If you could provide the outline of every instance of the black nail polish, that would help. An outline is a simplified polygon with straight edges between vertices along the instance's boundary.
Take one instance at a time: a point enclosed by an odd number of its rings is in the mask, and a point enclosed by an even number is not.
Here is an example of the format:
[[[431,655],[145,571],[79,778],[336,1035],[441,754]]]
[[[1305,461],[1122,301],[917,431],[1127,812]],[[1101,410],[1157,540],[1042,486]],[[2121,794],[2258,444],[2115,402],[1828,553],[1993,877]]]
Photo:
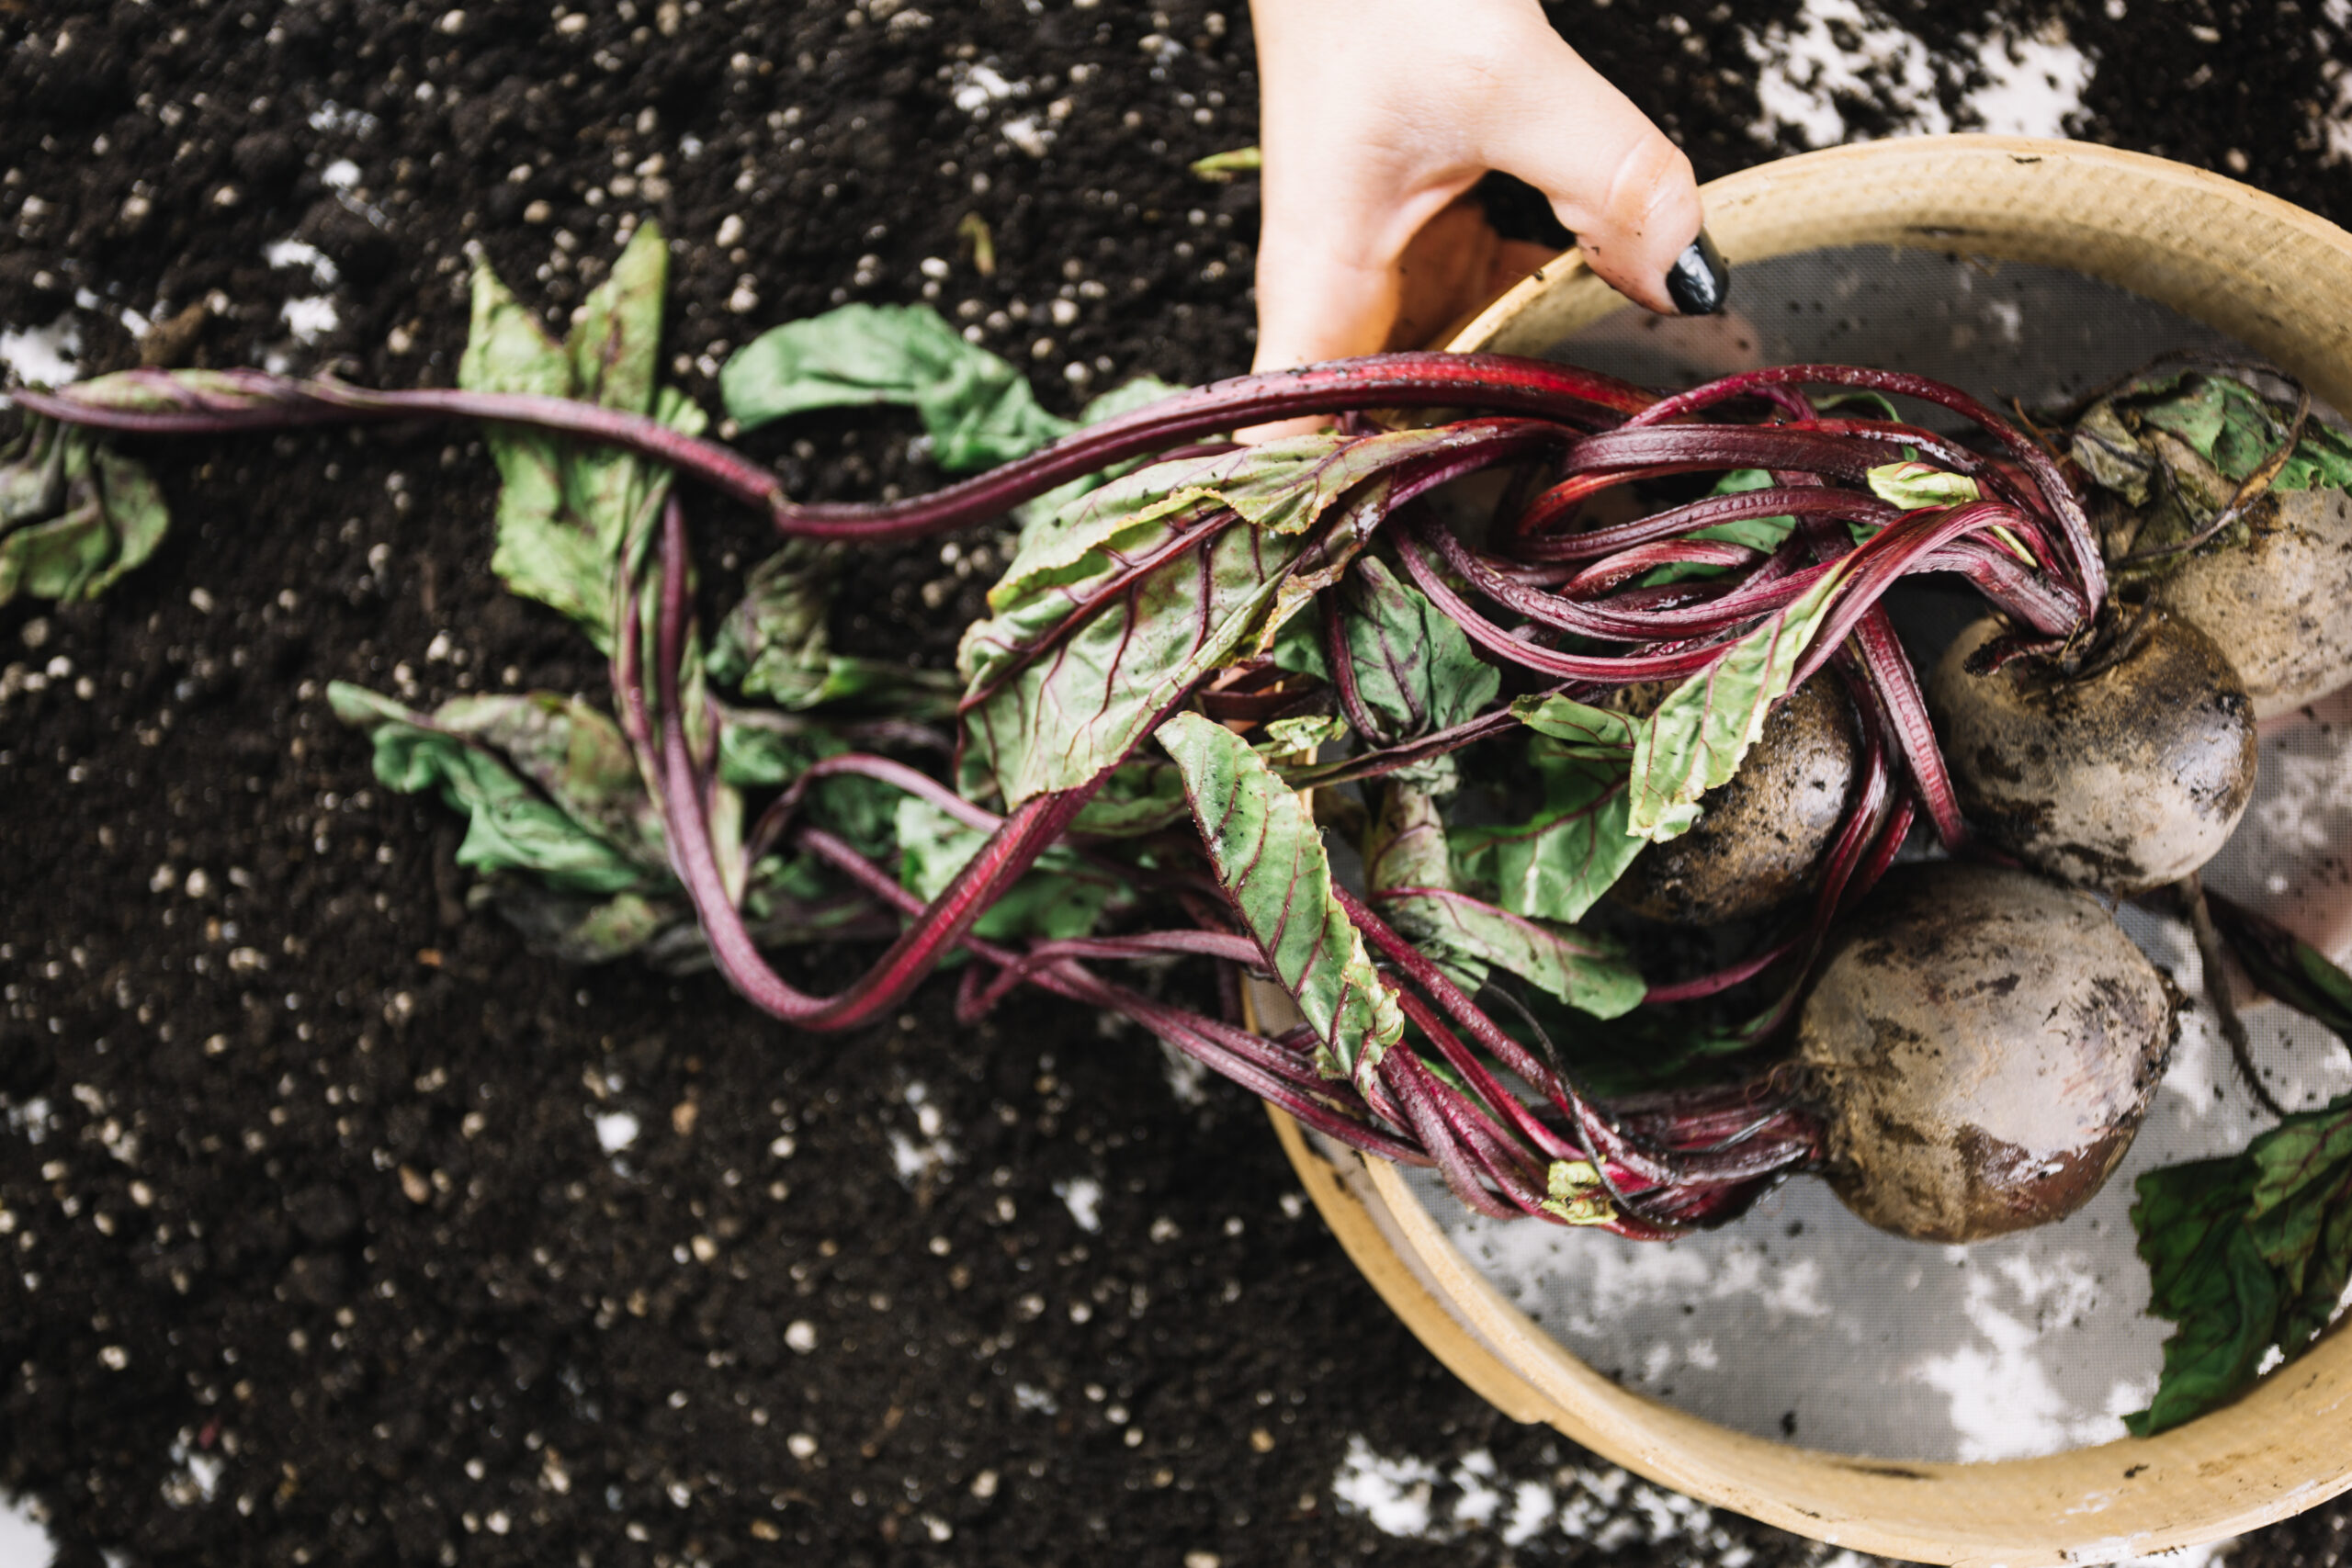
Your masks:
[[[1713,242],[1702,228],[1697,238],[1684,250],[1666,277],[1667,292],[1680,314],[1688,316],[1712,315],[1723,310],[1728,297],[1729,280],[1728,268]]]

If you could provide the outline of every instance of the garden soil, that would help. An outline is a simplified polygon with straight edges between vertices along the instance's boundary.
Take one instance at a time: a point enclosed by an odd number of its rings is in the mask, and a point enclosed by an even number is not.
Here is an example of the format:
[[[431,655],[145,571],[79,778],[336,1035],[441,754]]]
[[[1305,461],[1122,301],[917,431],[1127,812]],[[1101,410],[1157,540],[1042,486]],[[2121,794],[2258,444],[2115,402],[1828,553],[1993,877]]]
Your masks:
[[[714,978],[562,967],[469,902],[451,813],[374,784],[366,742],[334,723],[321,692],[342,678],[426,705],[463,690],[602,691],[603,670],[554,615],[505,596],[488,570],[492,472],[471,432],[439,427],[152,446],[176,524],[163,553],[95,606],[0,608],[0,1489],[35,1501],[65,1563],[1132,1563],[1820,1562],[1826,1549],[1659,1495],[1471,1396],[1398,1327],[1304,1204],[1254,1100],[1172,1072],[1152,1042],[1066,1006],[1017,998],[978,1032],[956,1029],[938,982],[882,1027],[811,1038],[766,1021]],[[448,384],[462,345],[469,256],[479,252],[559,327],[639,221],[673,237],[673,378],[714,411],[716,367],[755,331],[845,300],[928,300],[1027,368],[1057,410],[1142,370],[1185,382],[1248,363],[1255,185],[1196,180],[1188,162],[1256,139],[1246,14],[1049,0],[971,5],[612,4],[0,0],[0,330],[70,322],[81,368],[275,364],[398,387]],[[2324,160],[2329,40],[2318,7],[2115,3],[2009,17],[2095,60],[2079,133],[2231,171],[2343,221],[2352,181]],[[1621,0],[1560,11],[1562,28],[1690,149],[1703,178],[1770,156],[1746,34],[1798,18],[1789,3],[1680,13]],[[835,629],[851,649],[943,665],[988,580],[991,534],[861,562]],[[801,497],[864,497],[935,483],[904,418],[812,416],[752,438]],[[2344,1518],[2328,1507],[2240,1543],[2242,1567],[2337,1560]],[[1958,112],[1986,25],[1924,6],[1900,18],[1950,62],[1937,96]],[[762,545],[756,519],[693,496],[710,583]],[[1859,97],[1842,106],[1855,133],[1898,128]],[[1504,192],[1494,209],[1535,234],[1544,216]]]

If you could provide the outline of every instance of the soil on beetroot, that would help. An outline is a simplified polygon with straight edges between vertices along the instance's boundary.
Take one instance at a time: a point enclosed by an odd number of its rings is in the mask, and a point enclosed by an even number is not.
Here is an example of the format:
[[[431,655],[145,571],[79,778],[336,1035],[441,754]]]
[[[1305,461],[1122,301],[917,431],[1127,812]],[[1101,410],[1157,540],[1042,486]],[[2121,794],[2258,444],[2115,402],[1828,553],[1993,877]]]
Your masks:
[[[384,792],[319,694],[336,677],[430,702],[461,690],[602,690],[603,671],[554,615],[504,596],[487,570],[492,475],[469,434],[445,429],[153,448],[177,524],[164,553],[96,607],[0,610],[0,976],[1,1488],[39,1501],[66,1563],[141,1562],[1102,1562],[1498,1561],[1517,1556],[1811,1562],[1823,1550],[1725,1515],[1509,1547],[1496,1528],[1445,1543],[1385,1535],[1331,1490],[1352,1438],[1446,1467],[1483,1448],[1504,1477],[1547,1478],[1586,1456],[1492,1413],[1397,1326],[1300,1199],[1253,1100],[1216,1084],[1180,1096],[1154,1044],[1062,1006],[1018,998],[977,1034],[956,1030],[935,984],[886,1028],[811,1038],[769,1024],[712,979],[561,968],[467,903],[448,812]],[[1255,139],[1248,17],[1189,6],[629,3],[583,9],[311,1],[0,4],[0,326],[44,324],[80,300],[83,365],[334,363],[380,385],[447,384],[461,345],[469,245],[560,322],[639,218],[659,218],[676,242],[668,343],[677,382],[714,409],[716,365],[756,329],[850,299],[928,299],[1031,369],[1058,409],[1137,371],[1199,380],[1247,363],[1255,186],[1194,182],[1187,162]],[[2335,101],[2310,17],[2195,5],[2062,13],[2098,63],[2084,133],[2221,166],[2342,220],[2352,185],[2318,159],[2317,106]],[[1794,14],[1792,3],[1690,16],[1623,0],[1560,20],[1714,175],[1768,155],[1740,32]],[[941,663],[989,575],[974,540],[862,562],[843,592],[843,643]],[[903,421],[802,420],[755,442],[805,496],[932,484]],[[2345,1532],[2329,1509],[2249,1539],[2236,1562],[2333,1562]],[[757,522],[695,498],[713,579],[760,547]],[[989,226],[993,276],[957,231],[967,213]],[[2247,120],[2248,93],[2298,112]],[[329,299],[331,327],[288,301]]]

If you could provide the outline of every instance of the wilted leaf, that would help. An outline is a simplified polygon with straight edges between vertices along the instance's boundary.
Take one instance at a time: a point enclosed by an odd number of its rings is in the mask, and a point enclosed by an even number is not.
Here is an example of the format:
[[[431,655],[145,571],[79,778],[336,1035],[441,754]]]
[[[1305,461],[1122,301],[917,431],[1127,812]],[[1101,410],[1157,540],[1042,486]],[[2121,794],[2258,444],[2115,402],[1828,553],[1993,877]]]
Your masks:
[[[650,898],[635,892],[622,892],[600,898],[560,891],[529,876],[503,874],[492,877],[484,886],[490,903],[520,931],[533,949],[567,963],[598,964],[632,955],[646,955],[664,935],[684,929],[692,935],[694,947],[702,948],[699,933],[684,899]]]
[[[1039,407],[1026,380],[1014,367],[989,351],[969,344],[929,306],[852,305],[773,329],[739,350],[721,370],[721,389],[729,412],[747,430],[810,409],[888,404],[916,409],[932,440],[934,460],[950,473],[984,468],[1023,455],[1066,433],[1073,425]]]
[[[97,434],[85,427],[63,427],[32,415],[17,439],[0,450],[0,604],[19,594],[66,602],[94,598],[153,555],[169,528],[168,508],[144,465],[103,445]]]
[[[2120,494],[2133,507],[2144,506],[2148,502],[2156,468],[2156,460],[2143,450],[2110,400],[2102,400],[2079,420],[2069,440],[2069,454],[2094,481]]]
[[[1272,761],[1302,756],[1311,760],[1320,746],[1341,739],[1350,732],[1346,721],[1334,714],[1306,714],[1272,720],[1261,726],[1253,748]]]
[[[387,787],[403,794],[435,789],[449,807],[469,816],[469,830],[456,855],[459,863],[482,874],[526,872],[562,892],[604,896],[627,891],[665,890],[670,885],[656,815],[624,739],[610,719],[578,701],[554,694],[458,699],[428,717],[359,687],[335,682],[327,693],[337,717],[372,738],[376,775]]]
[[[943,716],[954,711],[960,684],[952,674],[835,654],[831,650],[829,619],[842,549],[796,538],[752,569],[746,578],[744,597],[720,624],[705,664],[713,681],[795,711],[854,701],[885,707],[902,717]]]
[[[558,608],[609,651],[617,570],[626,541],[647,532],[672,480],[670,469],[632,454],[492,423],[483,436],[502,473],[493,569],[512,591]],[[677,430],[698,434],[707,422],[701,411],[675,390],[656,389],[661,305],[668,252],[657,224],[642,224],[605,282],[593,291],[567,347],[559,347],[485,264],[474,274],[472,322],[458,380],[467,389],[583,399],[627,412],[653,415]]]
[[[1402,1037],[1403,1019],[1395,999],[1374,970],[1362,937],[1333,897],[1329,863],[1317,829],[1300,800],[1239,738],[1205,717],[1187,712],[1161,726],[1158,737],[1182,773],[1186,793],[1221,884],[1246,928],[1321,1042],[1317,1066],[1329,1077],[1365,1080],[1386,1048]]]

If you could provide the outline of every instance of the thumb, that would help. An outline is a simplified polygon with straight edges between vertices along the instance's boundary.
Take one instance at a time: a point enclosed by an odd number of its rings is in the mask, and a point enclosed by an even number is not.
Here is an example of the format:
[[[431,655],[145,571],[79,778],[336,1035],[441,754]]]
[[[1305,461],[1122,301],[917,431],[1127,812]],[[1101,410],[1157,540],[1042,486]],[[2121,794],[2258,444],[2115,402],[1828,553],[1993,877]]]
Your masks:
[[[1268,371],[1379,352],[1387,346],[1405,293],[1398,260],[1412,234],[1452,197],[1449,190],[1430,188],[1401,203],[1384,201],[1378,171],[1357,167],[1347,177],[1313,181],[1302,161],[1268,158],[1255,280],[1259,333],[1251,368]],[[1304,417],[1257,426],[1237,433],[1244,442],[1260,442],[1305,434],[1329,423],[1324,417]]]
[[[1510,73],[1487,100],[1483,150],[1490,165],[1526,181],[1545,194],[1563,224],[1574,232],[1588,265],[1620,293],[1660,314],[1709,314],[1721,308],[1728,288],[1728,272],[1702,232],[1700,197],[1690,160],[1626,97],[1563,41],[1551,55]]]
[[[1295,193],[1268,188],[1255,276],[1259,331],[1252,368],[1269,370],[1378,352],[1386,345],[1404,295],[1398,260],[1411,236],[1453,197],[1450,190],[1428,190],[1399,206],[1384,206],[1374,190],[1351,190],[1342,182],[1303,200]],[[1278,173],[1269,164],[1270,182]]]

